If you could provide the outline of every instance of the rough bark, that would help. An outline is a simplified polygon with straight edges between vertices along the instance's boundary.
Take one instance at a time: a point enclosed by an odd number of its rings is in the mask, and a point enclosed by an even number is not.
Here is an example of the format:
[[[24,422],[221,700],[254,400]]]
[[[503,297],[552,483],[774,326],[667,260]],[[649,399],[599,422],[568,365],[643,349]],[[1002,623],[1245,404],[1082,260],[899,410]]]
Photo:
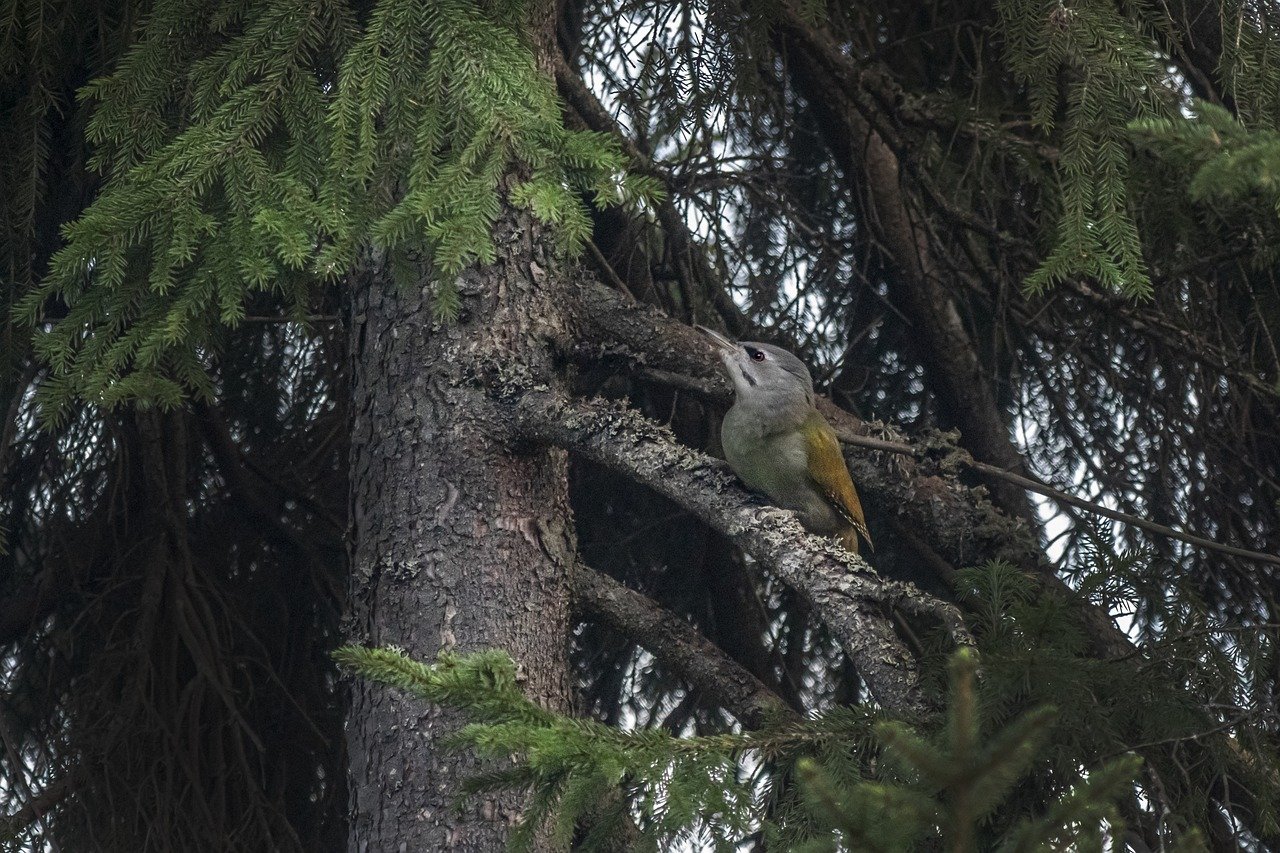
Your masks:
[[[570,692],[567,659],[569,570],[573,562],[574,540],[563,450],[514,442],[509,421],[483,389],[500,382],[554,383],[545,340],[564,334],[558,298],[561,281],[540,232],[527,217],[507,211],[495,230],[500,259],[491,266],[464,271],[457,284],[463,303],[456,322],[434,323],[432,282],[405,289],[377,271],[355,284],[351,320],[353,364],[351,469],[353,542],[349,638],[352,642],[398,646],[417,659],[432,660],[441,649],[475,650],[495,646],[509,651],[524,671],[527,695],[548,707],[567,710]],[[451,751],[441,742],[461,721],[459,717],[371,683],[355,683],[348,727],[352,818],[349,847],[352,851],[437,850],[491,851],[501,849],[508,826],[520,815],[519,793],[466,797],[457,808],[458,784],[475,769],[473,758]]]

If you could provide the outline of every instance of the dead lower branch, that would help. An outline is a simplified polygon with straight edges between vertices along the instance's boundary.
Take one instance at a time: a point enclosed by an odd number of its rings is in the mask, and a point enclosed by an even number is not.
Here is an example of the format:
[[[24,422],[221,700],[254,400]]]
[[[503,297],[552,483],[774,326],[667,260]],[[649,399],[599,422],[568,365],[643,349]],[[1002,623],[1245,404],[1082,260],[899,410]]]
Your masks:
[[[648,597],[587,566],[580,564],[573,571],[573,593],[576,606],[587,614],[623,632],[697,689],[710,695],[717,704],[730,712],[747,728],[757,728],[771,718],[794,717],[796,712],[781,697],[699,632],[696,628]]]

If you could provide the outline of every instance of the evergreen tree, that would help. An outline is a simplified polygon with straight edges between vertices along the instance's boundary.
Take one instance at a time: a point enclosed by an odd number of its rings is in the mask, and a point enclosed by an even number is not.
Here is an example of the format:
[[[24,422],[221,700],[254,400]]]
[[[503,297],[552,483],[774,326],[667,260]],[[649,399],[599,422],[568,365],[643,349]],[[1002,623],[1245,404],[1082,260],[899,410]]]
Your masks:
[[[14,849],[219,850],[667,848],[874,849],[1280,849],[1275,697],[1280,553],[1280,11],[1273,2],[1123,3],[1107,0],[636,3],[631,0],[261,0],[10,0],[0,8],[0,270],[4,283],[0,443],[0,769],[5,843]],[[689,322],[787,346],[809,362],[863,497],[878,552],[852,559],[752,499],[710,459],[728,392]],[[330,652],[342,662],[372,678],[340,678]]]

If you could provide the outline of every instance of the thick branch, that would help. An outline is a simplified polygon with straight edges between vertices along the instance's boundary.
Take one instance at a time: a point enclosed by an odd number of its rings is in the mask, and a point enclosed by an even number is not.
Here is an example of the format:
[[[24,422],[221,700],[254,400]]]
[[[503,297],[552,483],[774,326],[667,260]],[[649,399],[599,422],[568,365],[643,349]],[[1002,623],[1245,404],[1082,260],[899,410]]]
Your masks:
[[[898,455],[886,460],[874,454],[852,453],[845,455],[864,502],[918,533],[946,561],[959,568],[998,558],[1026,568],[1038,566],[1044,559],[1032,534],[1023,526],[1001,513],[977,491],[931,467],[927,458],[940,452],[949,457],[957,448],[925,448],[916,445],[915,458]],[[659,382],[678,376],[678,386],[727,404],[732,396],[717,359],[703,337],[689,327],[649,307],[628,302],[624,297],[596,283],[582,282],[575,293],[579,345],[586,344],[590,358],[602,352],[627,357]],[[872,440],[885,428],[866,422],[822,399],[818,406],[844,439],[862,435]]]
[[[806,599],[844,648],[878,702],[898,714],[919,715],[930,708],[921,689],[915,660],[896,635],[886,615],[893,606],[914,613],[927,613],[944,624],[961,642],[969,639],[959,614],[952,606],[928,597],[912,586],[884,581],[861,560],[838,546],[807,534],[791,513],[756,503],[720,464],[675,442],[668,432],[632,411],[613,404],[571,402],[547,392],[527,392],[519,402],[517,416],[526,437],[556,445],[619,472],[679,504],[727,536]]]
[[[774,692],[690,625],[646,596],[629,588],[609,577],[580,564],[575,568],[573,584],[575,601],[580,608],[629,637],[698,689],[705,691],[748,728],[757,728],[770,718],[794,716],[795,712]]]

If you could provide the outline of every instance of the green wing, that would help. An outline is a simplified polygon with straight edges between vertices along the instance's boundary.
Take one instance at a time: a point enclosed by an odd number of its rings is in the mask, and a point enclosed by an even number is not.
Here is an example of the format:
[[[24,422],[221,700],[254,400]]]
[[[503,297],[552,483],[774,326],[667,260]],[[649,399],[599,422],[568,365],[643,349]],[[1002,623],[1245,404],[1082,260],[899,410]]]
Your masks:
[[[814,484],[843,519],[874,549],[858,495],[841,452],[838,440],[834,431],[821,414],[815,411],[802,428],[806,437],[808,473]]]

